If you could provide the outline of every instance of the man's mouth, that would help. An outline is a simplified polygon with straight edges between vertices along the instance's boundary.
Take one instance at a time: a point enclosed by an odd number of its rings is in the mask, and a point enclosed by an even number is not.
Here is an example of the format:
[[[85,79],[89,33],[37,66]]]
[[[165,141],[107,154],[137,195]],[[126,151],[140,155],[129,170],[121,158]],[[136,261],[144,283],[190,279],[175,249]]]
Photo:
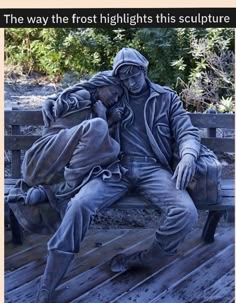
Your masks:
[[[130,88],[131,91],[137,91],[138,89],[139,88],[135,86],[135,87]]]

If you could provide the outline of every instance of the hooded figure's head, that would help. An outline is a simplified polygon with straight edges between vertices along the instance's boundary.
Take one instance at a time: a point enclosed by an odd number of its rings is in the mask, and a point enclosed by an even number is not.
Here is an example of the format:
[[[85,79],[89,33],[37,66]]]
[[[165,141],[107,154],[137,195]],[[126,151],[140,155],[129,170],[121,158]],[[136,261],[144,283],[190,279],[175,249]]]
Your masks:
[[[139,52],[135,49],[131,48],[122,48],[117,54],[114,59],[113,64],[113,74],[114,76],[118,75],[118,71],[122,66],[127,65],[133,65],[139,67],[141,67],[145,72],[146,74],[148,66],[149,63],[147,59]]]
[[[88,81],[81,82],[64,90],[52,99],[56,101],[54,105],[54,113],[55,117],[61,117],[69,112],[69,111],[82,109],[96,102],[99,98],[107,108],[115,104],[119,99],[123,92],[119,78],[112,75],[112,70],[97,73]]]

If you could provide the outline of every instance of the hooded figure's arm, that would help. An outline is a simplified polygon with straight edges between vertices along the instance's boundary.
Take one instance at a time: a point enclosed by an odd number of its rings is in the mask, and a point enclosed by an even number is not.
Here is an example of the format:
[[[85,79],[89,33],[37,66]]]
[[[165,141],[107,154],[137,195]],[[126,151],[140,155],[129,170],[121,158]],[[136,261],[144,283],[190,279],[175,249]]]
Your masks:
[[[85,89],[79,86],[75,86],[66,89],[60,93],[56,95],[47,98],[42,105],[42,109],[43,119],[45,127],[50,127],[51,122],[55,121],[56,118],[62,117],[70,112],[86,107],[91,104],[91,99],[90,101],[91,96],[89,92]]]

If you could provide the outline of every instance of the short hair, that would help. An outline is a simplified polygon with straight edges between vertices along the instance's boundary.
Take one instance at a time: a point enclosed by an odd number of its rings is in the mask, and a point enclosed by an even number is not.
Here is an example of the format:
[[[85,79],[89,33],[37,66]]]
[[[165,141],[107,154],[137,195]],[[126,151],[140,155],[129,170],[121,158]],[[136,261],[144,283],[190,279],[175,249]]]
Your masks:
[[[124,65],[119,68],[118,71],[119,78],[122,80],[122,75],[128,76],[132,76],[135,72],[136,73],[140,71],[143,71],[146,75],[144,68],[141,66],[134,65],[128,64],[126,65]]]

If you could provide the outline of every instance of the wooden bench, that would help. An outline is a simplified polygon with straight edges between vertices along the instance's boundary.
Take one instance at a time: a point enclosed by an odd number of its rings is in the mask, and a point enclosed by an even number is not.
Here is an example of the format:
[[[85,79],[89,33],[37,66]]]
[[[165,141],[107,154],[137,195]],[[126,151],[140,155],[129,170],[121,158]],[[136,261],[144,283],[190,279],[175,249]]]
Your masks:
[[[5,178],[5,199],[10,189],[15,183],[17,179],[21,177],[21,164],[23,157],[24,151],[28,149],[40,136],[32,134],[28,135],[24,127],[38,127],[43,125],[42,114],[40,110],[5,110],[5,126],[7,133],[5,136],[5,151],[10,151],[11,173],[10,177]],[[215,114],[211,113],[205,114],[197,113],[195,114],[189,114],[193,124],[197,127],[206,130],[202,139],[202,143],[215,152],[227,152],[234,153],[234,138],[215,137],[217,128],[224,129],[234,129],[234,114]],[[234,212],[234,179],[228,179],[226,180],[222,180],[222,199],[214,204],[208,205],[204,205],[199,208],[208,210],[208,216],[202,234],[202,239],[206,242],[213,242],[215,230],[220,219],[224,214],[228,217],[232,216]],[[153,208],[152,205],[140,197],[133,195],[127,195],[116,203],[115,203],[113,207],[118,208]],[[12,231],[12,240],[14,243],[21,244],[23,240],[23,233],[12,211],[8,209],[6,203],[5,204],[8,211],[9,220]]]

